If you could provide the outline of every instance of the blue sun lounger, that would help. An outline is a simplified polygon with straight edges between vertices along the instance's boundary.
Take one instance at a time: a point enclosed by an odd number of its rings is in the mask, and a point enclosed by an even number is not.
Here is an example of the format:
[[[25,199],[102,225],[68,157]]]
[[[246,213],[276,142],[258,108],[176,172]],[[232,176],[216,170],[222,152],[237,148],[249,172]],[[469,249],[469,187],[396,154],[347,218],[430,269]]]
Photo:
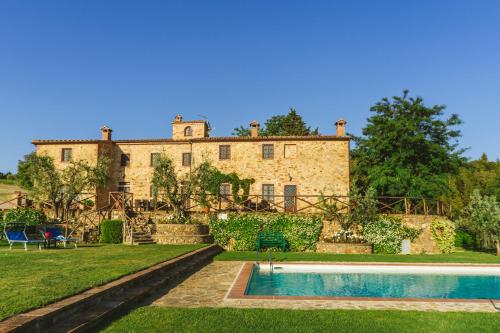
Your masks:
[[[14,243],[20,243],[24,245],[25,251],[27,251],[27,244],[37,244],[40,251],[45,242],[45,240],[33,238],[30,234],[30,238],[26,233],[26,223],[22,222],[9,222],[4,225],[4,233],[7,240],[11,250]]]
[[[62,233],[62,229],[59,227],[45,227],[45,228],[42,232],[42,234],[45,238],[47,241],[62,242],[65,248],[67,243],[74,243],[75,248],[77,248],[77,245],[78,239],[74,238],[66,237],[64,237]],[[45,235],[46,232],[50,233],[50,237],[48,239]]]

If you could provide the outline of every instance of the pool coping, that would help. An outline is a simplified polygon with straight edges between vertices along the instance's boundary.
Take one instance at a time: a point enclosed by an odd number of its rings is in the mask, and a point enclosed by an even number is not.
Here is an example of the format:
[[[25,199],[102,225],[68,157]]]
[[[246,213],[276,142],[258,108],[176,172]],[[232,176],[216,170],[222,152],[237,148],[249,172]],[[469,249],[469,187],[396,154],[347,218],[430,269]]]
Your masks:
[[[365,301],[378,302],[376,301],[391,302],[417,302],[446,303],[491,303],[494,307],[496,302],[500,303],[499,299],[460,299],[456,298],[452,299],[430,298],[399,298],[377,297],[318,296],[282,296],[260,295],[249,295],[245,294],[253,270],[254,262],[245,262],[233,283],[226,296],[227,299],[282,300],[327,300],[350,301]],[[346,262],[287,262],[283,264],[318,265],[354,265],[407,266],[445,266],[468,267],[500,267],[498,264],[471,264],[449,263],[396,263],[378,262],[374,263]]]

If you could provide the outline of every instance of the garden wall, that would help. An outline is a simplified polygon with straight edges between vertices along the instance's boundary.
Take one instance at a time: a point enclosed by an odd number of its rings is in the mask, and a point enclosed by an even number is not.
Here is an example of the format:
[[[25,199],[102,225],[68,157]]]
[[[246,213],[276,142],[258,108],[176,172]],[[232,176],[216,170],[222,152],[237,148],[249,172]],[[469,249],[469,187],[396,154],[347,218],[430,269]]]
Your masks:
[[[396,215],[403,219],[403,222],[410,226],[422,229],[422,233],[415,241],[411,243],[411,253],[414,254],[426,253],[431,254],[437,254],[441,253],[441,252],[436,242],[432,237],[432,234],[430,228],[431,221],[436,218],[441,219],[447,219],[446,217],[434,215]]]

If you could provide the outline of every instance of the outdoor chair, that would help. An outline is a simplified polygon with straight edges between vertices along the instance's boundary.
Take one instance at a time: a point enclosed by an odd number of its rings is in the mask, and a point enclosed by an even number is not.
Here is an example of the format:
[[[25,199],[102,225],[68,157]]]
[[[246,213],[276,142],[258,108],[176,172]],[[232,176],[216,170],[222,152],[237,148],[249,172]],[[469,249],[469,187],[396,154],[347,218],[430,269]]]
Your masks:
[[[27,224],[23,222],[8,222],[4,224],[4,234],[8,242],[11,250],[14,243],[20,243],[24,245],[25,252],[27,249],[27,244],[37,244],[40,251],[45,242],[46,241],[42,239],[38,239],[31,234],[27,235],[26,230]]]
[[[271,270],[273,266],[272,261],[272,248],[278,248],[285,252],[286,250],[286,241],[283,233],[279,232],[259,232],[257,236],[256,247],[256,264],[259,265],[259,251],[263,249],[270,249],[269,254],[269,258]]]
[[[52,226],[54,227],[48,227],[46,226],[42,231],[42,235],[46,240],[49,245],[51,240],[57,244],[57,242],[62,242],[65,248],[67,243],[74,243],[75,248],[77,248],[77,242],[80,241],[76,238],[72,238],[63,236],[61,227]]]

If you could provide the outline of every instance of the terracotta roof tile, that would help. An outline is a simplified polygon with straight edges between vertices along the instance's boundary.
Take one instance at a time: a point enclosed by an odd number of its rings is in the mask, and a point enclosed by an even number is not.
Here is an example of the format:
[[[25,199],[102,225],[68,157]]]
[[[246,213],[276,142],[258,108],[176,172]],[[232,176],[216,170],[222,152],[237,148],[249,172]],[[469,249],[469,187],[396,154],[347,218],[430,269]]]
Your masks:
[[[348,136],[322,135],[318,135],[316,136],[265,136],[253,137],[247,136],[243,137],[233,136],[209,137],[199,138],[193,138],[182,140],[175,140],[168,138],[133,139],[127,139],[113,140],[114,143],[149,143],[176,142],[180,143],[199,142],[214,142],[221,141],[219,142],[242,141],[320,141],[324,140],[328,141],[335,140],[343,141],[352,139]],[[104,141],[101,140],[88,139],[90,140],[33,140],[32,143],[36,145],[39,144],[70,144],[74,143],[89,144],[96,144]]]

